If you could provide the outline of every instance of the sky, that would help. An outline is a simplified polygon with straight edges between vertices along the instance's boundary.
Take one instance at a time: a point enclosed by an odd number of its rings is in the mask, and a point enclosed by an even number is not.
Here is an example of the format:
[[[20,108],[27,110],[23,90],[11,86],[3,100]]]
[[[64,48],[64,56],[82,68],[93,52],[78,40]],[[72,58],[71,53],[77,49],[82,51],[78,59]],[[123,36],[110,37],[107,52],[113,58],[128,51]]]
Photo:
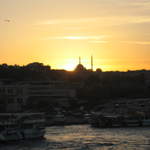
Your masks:
[[[79,55],[81,58],[81,62],[88,70],[90,67],[90,59],[92,54],[94,61],[94,69],[100,68],[104,71],[114,71],[118,70],[120,71],[144,69],[150,69],[150,0],[0,0],[0,64],[5,63],[13,65],[15,64],[24,65],[33,62],[41,62],[46,65],[50,65],[52,69],[62,69],[73,70],[78,63]]]

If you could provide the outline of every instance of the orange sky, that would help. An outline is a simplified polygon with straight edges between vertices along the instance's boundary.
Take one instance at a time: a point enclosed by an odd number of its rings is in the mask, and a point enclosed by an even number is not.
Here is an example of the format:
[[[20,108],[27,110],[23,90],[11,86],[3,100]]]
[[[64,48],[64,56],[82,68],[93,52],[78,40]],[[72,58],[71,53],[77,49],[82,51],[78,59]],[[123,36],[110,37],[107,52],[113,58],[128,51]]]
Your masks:
[[[74,68],[78,63],[78,57],[81,56],[83,65],[88,68],[90,68],[90,58],[92,54],[94,58],[94,69],[101,68],[105,71],[108,70],[125,70],[146,69],[150,69],[150,23],[150,0],[69,0],[0,0],[0,63],[16,64],[23,65],[33,62],[42,62],[45,64],[49,64],[52,68],[59,69],[63,69],[62,68],[70,70]]]

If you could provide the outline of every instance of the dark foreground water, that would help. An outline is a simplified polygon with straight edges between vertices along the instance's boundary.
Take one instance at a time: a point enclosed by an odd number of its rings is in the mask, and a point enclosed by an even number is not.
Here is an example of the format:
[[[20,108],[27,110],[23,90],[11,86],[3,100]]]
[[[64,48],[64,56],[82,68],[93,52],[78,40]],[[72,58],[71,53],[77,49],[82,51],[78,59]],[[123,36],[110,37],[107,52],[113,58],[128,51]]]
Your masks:
[[[96,129],[89,127],[91,126],[83,125],[73,125],[75,126],[54,127],[50,127],[46,129],[46,133],[45,138],[46,139],[40,140],[20,141],[11,143],[0,144],[0,150],[150,150],[150,128],[123,128],[101,129]]]

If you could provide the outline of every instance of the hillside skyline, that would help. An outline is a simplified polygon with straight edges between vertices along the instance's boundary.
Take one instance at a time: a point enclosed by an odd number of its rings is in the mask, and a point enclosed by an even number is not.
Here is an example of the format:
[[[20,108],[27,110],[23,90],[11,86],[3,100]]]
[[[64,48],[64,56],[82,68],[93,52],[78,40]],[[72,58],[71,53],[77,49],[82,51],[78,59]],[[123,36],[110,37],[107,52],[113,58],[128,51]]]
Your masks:
[[[136,72],[145,71],[150,71],[150,69],[146,69],[142,68],[144,69],[130,70],[131,69],[127,70],[102,70],[102,68],[101,67],[95,68],[93,64],[93,68],[91,67],[87,68],[84,64],[80,63],[77,63],[75,67],[73,68],[55,68],[49,64],[45,64],[41,62],[31,62],[29,63],[28,63],[24,65],[14,64],[10,64],[4,63],[0,64],[0,67],[3,68],[7,69],[10,68],[15,68],[13,69],[17,68],[15,69],[20,68],[26,68],[26,67],[31,69],[32,67],[34,71],[35,68],[37,71],[41,69],[43,70],[45,68],[48,72],[48,70],[50,71],[51,70],[56,71],[60,71],[75,72],[78,70],[80,73],[80,71],[83,72],[81,71],[90,72],[98,72],[96,71],[101,72],[131,72],[129,71],[134,72],[138,71]],[[69,65],[68,67],[70,67]]]

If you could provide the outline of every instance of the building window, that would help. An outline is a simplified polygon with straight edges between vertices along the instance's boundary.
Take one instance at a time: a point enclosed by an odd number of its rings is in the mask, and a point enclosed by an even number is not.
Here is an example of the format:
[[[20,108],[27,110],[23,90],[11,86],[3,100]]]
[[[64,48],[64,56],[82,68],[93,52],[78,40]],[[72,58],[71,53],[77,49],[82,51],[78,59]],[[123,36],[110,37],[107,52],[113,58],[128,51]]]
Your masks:
[[[21,98],[17,98],[17,103],[22,103],[23,101],[23,99]]]
[[[9,103],[13,103],[14,101],[14,99],[12,98],[8,98],[7,102]]]
[[[0,93],[3,94],[5,93],[5,89],[4,88],[0,88]]]
[[[23,94],[23,89],[22,88],[18,89],[20,88],[17,89],[17,94]]]
[[[13,89],[10,88],[7,90],[8,94],[13,94]]]

